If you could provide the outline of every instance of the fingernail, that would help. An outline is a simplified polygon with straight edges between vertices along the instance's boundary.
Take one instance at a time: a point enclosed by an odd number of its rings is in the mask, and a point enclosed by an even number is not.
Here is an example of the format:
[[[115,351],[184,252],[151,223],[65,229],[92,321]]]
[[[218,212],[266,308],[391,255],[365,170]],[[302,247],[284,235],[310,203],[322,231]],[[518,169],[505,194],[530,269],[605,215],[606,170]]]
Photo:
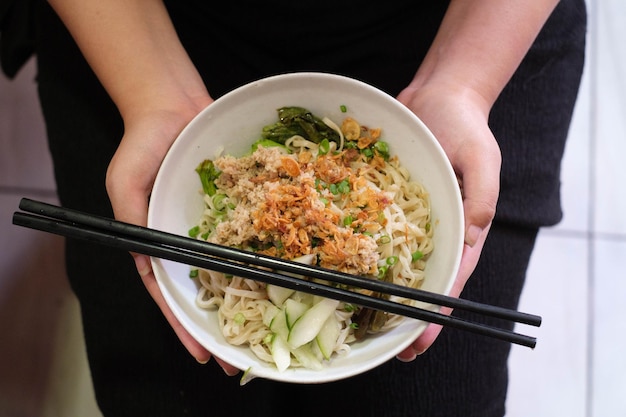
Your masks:
[[[142,277],[150,273],[151,271],[151,267],[148,256],[138,255],[134,257],[134,258],[137,270]]]
[[[204,364],[208,363],[209,359],[203,360],[205,359],[200,359],[196,358],[196,361],[200,364],[204,365]]]
[[[406,363],[411,362],[416,359],[417,355],[418,354],[415,354],[410,357],[406,357],[396,356],[397,359],[402,362]]]
[[[222,368],[227,376],[233,376],[237,375],[240,371],[237,369],[233,369],[231,370]]]
[[[465,243],[471,247],[475,245],[479,238],[482,232],[482,228],[479,227],[475,225],[471,225],[467,228],[465,238]]]

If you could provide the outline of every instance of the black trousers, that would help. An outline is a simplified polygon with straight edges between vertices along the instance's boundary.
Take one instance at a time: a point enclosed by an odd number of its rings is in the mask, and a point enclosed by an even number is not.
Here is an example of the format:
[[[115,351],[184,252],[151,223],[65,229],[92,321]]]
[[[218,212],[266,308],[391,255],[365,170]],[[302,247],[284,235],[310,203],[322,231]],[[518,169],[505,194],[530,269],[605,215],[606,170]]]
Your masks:
[[[185,350],[143,286],[129,254],[103,247],[67,240],[67,275],[80,303],[89,363],[99,406],[106,416],[282,416],[357,415],[362,416],[503,417],[508,378],[507,363],[510,346],[503,342],[453,329],[445,329],[431,349],[411,363],[402,363],[394,359],[369,372],[347,380],[318,385],[294,385],[255,379],[240,388],[238,377],[227,377],[213,361],[201,366]],[[527,60],[494,108],[491,121],[496,137],[511,137],[516,146],[503,144],[503,198],[478,266],[461,297],[516,309],[539,226],[557,221],[560,214],[558,203],[558,169],[581,74],[584,45],[584,16],[576,21],[581,32],[555,45],[549,38],[539,44],[537,53]],[[50,9],[44,4],[40,21],[38,82],[60,200],[64,206],[112,217],[112,212],[104,185],[106,169],[124,131],[118,112]],[[545,184],[548,192],[537,197],[530,210],[523,209],[533,194],[533,187]],[[579,0],[561,2],[577,5],[579,15]],[[527,145],[531,140],[547,149]],[[530,171],[539,178],[522,175]]]

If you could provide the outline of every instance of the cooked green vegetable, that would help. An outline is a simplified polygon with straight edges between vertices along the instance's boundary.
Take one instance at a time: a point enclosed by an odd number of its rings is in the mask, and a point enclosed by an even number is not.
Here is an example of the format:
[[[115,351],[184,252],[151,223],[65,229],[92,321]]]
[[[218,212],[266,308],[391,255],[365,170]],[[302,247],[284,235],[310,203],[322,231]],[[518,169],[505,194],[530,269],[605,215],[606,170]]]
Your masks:
[[[315,143],[319,143],[324,139],[335,142],[339,142],[340,138],[338,133],[323,122],[321,118],[312,114],[310,111],[304,108],[294,106],[292,107],[281,107],[278,111],[279,122],[264,127],[262,131],[262,138],[283,144],[286,140],[295,135],[299,135]]]
[[[219,176],[221,172],[217,170],[212,161],[207,159],[202,162],[197,166],[196,171],[199,175],[203,189],[203,190],[207,195],[212,196],[216,193],[216,187],[214,182]]]
[[[286,152],[288,153],[292,153],[292,151],[282,143],[276,142],[275,140],[265,139],[259,139],[252,144],[251,149],[251,153],[255,152],[258,148],[260,146],[264,147],[265,148],[274,147],[278,147],[282,149]]]

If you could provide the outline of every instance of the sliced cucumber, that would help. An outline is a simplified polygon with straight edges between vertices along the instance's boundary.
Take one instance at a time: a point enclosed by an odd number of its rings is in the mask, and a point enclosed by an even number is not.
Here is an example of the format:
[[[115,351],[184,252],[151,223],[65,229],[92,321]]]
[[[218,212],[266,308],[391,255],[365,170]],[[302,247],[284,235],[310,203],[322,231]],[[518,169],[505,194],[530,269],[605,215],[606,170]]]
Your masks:
[[[243,373],[240,379],[240,386],[243,386],[256,377],[256,375],[254,375],[252,371],[252,367],[248,367]]]
[[[270,301],[277,306],[280,307],[282,306],[285,300],[295,292],[295,290],[290,289],[270,284],[269,283],[266,287],[267,294]]]
[[[285,312],[281,309],[278,314],[277,313],[271,321],[269,328],[272,332],[282,337],[286,341],[289,336],[289,329]]]
[[[273,305],[270,305],[265,311],[263,315],[263,322],[266,326],[270,327],[273,320],[275,316],[281,312],[281,310],[277,307]]]
[[[338,300],[324,298],[314,305],[299,318],[291,328],[287,341],[292,348],[297,348],[313,340],[317,335],[330,315],[333,314],[339,304]]]
[[[287,326],[291,329],[295,323],[311,306],[293,299],[289,298],[284,301],[284,309],[287,322]]]
[[[276,334],[273,339],[271,349],[272,357],[276,365],[279,372],[286,370],[291,364],[291,354],[290,349],[285,339],[278,334]]]
[[[300,302],[306,304],[310,307],[316,303],[315,297],[314,295],[299,291],[295,291],[289,298]]]
[[[305,368],[315,370],[319,370],[323,367],[321,362],[311,350],[311,344],[306,344],[304,345],[292,350],[292,353],[296,360]]]
[[[276,306],[281,307],[287,298],[291,296],[295,291],[295,290],[290,289],[270,284],[266,286],[268,297]],[[312,254],[307,254],[293,259],[293,261],[304,264],[312,264],[316,258],[316,255]],[[286,273],[288,275],[301,278],[301,276],[296,274]]]
[[[341,324],[333,313],[325,322],[315,339],[320,351],[325,359],[330,359],[341,331]]]

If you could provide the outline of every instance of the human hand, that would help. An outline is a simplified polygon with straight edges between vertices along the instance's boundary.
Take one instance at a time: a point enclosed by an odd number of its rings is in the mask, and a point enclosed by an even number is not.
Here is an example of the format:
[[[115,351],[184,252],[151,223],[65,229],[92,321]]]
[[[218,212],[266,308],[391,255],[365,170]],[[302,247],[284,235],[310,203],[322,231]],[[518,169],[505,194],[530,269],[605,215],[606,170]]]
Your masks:
[[[171,144],[186,124],[201,110],[213,101],[207,96],[185,106],[180,106],[174,110],[158,109],[147,110],[125,120],[125,134],[108,168],[106,180],[107,189],[116,219],[129,223],[146,226],[149,199],[153,184],[160,166]],[[186,331],[168,306],[159,288],[152,270],[149,256],[132,253],[139,274],[148,291],[161,310],[183,345],[198,362],[205,363],[211,358],[211,354]],[[233,375],[240,371],[221,360],[215,358],[227,374]]]
[[[430,129],[441,144],[449,159],[462,187],[465,228],[465,244],[459,270],[450,294],[451,296],[458,297],[474,269],[477,263],[492,220],[494,216],[498,197],[501,160],[500,149],[488,125],[489,107],[478,93],[453,86],[424,86],[420,88],[409,87],[401,92],[398,99],[416,114]],[[399,360],[410,361],[427,350],[433,343],[441,331],[442,326],[430,324],[422,335],[407,348],[397,356]],[[449,308],[442,308],[441,312],[448,315],[453,311]]]

